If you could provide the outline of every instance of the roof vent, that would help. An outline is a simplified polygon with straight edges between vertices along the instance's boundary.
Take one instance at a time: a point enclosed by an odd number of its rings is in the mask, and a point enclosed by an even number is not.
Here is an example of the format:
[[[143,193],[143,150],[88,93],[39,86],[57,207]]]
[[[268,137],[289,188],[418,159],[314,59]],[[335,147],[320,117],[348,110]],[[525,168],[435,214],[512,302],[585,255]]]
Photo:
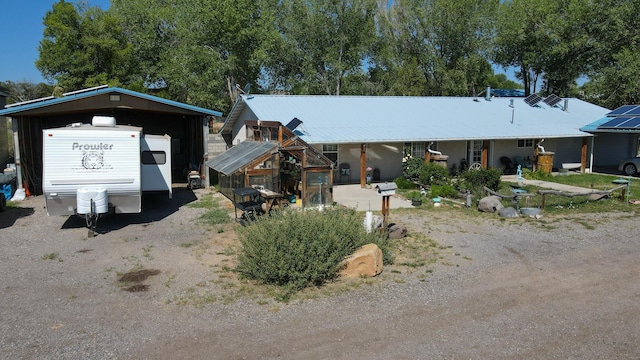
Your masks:
[[[101,127],[115,127],[116,125],[116,121],[115,117],[107,116],[103,116],[97,115],[99,116],[93,116],[92,121],[92,126]]]

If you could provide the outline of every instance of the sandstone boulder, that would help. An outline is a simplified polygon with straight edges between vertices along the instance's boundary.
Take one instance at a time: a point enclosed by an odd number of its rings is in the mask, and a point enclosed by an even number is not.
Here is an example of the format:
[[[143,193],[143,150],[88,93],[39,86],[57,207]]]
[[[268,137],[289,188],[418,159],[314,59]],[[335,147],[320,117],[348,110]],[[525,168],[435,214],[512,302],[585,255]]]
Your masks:
[[[341,270],[339,274],[340,276],[349,278],[370,277],[376,276],[382,272],[383,262],[383,256],[382,252],[376,244],[367,244],[358,249],[354,254],[348,257],[343,261]]]

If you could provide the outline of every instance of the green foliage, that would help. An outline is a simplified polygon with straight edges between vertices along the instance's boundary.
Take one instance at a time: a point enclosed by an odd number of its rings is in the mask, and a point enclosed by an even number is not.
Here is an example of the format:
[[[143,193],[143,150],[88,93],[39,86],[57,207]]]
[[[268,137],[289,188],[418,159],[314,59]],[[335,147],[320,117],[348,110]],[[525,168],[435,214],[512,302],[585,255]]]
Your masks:
[[[436,163],[431,162],[429,163],[423,163],[420,169],[419,174],[419,183],[425,185],[433,186],[434,185],[445,185],[449,183],[450,177],[448,169]]]
[[[522,173],[523,178],[530,180],[548,180],[552,178],[553,176],[549,173],[540,169],[538,169],[534,171],[532,171],[528,169],[524,169]]]
[[[434,185],[430,187],[432,197],[439,197],[456,198],[458,195],[458,191],[454,186],[447,184],[443,185]]]
[[[398,189],[413,189],[417,186],[414,183],[408,180],[403,176],[403,177],[396,178],[394,181]]]
[[[465,171],[461,174],[461,179],[462,187],[471,191],[474,193],[479,193],[483,192],[482,188],[485,186],[495,191],[499,190],[501,183],[501,177],[502,173],[499,169],[491,168],[483,169],[474,170],[470,169]]]
[[[418,182],[420,179],[420,172],[422,167],[424,163],[424,159],[420,158],[415,158],[407,155],[403,161],[403,176],[407,181],[412,182]]]
[[[318,286],[336,277],[342,260],[353,252],[359,247],[369,243],[375,243],[382,250],[385,264],[391,263],[393,259],[391,243],[387,237],[377,232],[367,233],[362,225],[362,216],[351,209],[326,209],[322,211],[283,211],[276,216],[259,218],[253,225],[239,229],[239,238],[241,245],[236,270],[245,278],[258,280],[266,284],[278,285],[292,292],[299,290],[312,285]]]

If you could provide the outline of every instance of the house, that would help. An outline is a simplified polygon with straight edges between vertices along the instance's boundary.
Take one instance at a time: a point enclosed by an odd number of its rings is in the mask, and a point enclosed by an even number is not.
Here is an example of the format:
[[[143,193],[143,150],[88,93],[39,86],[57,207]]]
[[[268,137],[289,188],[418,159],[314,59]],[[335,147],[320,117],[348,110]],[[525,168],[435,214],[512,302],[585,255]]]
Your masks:
[[[172,179],[185,179],[191,169],[203,173],[208,147],[209,124],[213,118],[222,116],[221,112],[202,108],[133,91],[106,85],[88,89],[66,93],[61,97],[49,97],[5,106],[0,112],[0,116],[12,117],[18,140],[14,149],[19,188],[24,183],[31,194],[37,195],[42,194],[42,168],[43,130],[53,128],[66,126],[75,123],[89,123],[94,115],[107,115],[115,118],[118,125],[129,125],[142,127],[147,134],[169,135],[172,140]]]
[[[500,158],[512,159],[523,166],[536,167],[540,150],[550,155],[553,168],[559,168],[564,163],[577,163],[584,172],[591,166],[592,134],[579,130],[586,124],[605,115],[609,110],[575,98],[562,99],[554,95],[544,98],[534,94],[528,97],[493,97],[489,87],[483,97],[412,97],[249,95],[241,95],[227,117],[220,133],[229,145],[239,144],[247,138],[247,121],[278,121],[284,123],[292,122],[296,125],[291,128],[295,134],[334,162],[336,168],[334,176],[336,181],[359,183],[363,185],[371,167],[376,181],[390,181],[402,175],[405,156],[424,157],[428,162],[432,154],[451,170],[464,169],[471,167],[503,167]],[[342,177],[342,166],[350,168],[350,176]]]
[[[583,126],[580,130],[594,135],[594,166],[599,166],[603,167],[616,166],[623,160],[629,158],[637,156],[640,150],[640,105],[623,105],[590,124]]]

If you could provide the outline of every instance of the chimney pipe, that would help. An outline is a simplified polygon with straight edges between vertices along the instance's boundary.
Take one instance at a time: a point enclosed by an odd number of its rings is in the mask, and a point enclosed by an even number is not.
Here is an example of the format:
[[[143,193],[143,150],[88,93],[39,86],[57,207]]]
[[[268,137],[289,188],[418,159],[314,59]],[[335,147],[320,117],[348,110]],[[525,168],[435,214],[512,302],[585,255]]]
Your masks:
[[[490,101],[491,99],[491,87],[489,86],[487,86],[485,93],[485,99],[486,101]]]
[[[564,111],[568,111],[568,107],[569,99],[566,99],[565,97],[564,101],[564,105],[563,109]]]

